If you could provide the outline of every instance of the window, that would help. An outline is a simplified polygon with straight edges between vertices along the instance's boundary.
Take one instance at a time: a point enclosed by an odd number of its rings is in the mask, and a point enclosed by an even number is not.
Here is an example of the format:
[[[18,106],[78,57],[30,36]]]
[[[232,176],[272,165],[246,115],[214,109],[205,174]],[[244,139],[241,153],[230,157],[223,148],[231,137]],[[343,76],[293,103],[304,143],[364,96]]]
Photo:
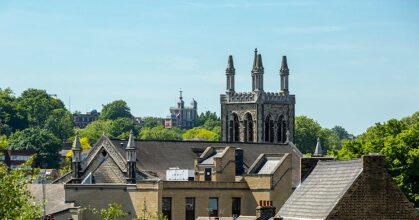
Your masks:
[[[205,168],[204,173],[204,175],[205,181],[211,181],[212,173],[212,168]]]
[[[167,217],[168,220],[171,220],[171,208],[172,198],[168,197],[163,197],[162,200],[162,212],[163,216]]]
[[[218,198],[216,197],[211,197],[209,198],[208,207],[208,215],[211,217],[218,217]]]
[[[245,123],[244,121],[245,127],[245,133],[244,131],[245,136],[244,141],[247,142],[253,142],[254,138],[253,140],[253,121],[252,117],[250,113],[247,113],[245,117]]]
[[[12,161],[27,161],[29,158],[29,156],[16,155],[12,155],[11,158]]]
[[[188,220],[194,220],[195,218],[195,198],[186,198],[185,201],[185,219]]]
[[[232,198],[232,214],[233,218],[236,218],[240,216],[241,208],[241,198]]]

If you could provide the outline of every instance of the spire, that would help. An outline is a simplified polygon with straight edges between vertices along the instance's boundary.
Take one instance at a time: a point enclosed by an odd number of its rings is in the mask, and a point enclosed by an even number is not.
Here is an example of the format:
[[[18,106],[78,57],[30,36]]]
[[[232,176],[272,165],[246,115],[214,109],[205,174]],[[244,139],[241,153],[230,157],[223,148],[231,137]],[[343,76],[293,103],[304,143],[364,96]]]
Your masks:
[[[226,73],[233,74],[235,73],[235,70],[233,60],[233,56],[231,55],[229,55],[228,60],[228,64],[226,69]]]
[[[134,135],[133,137],[133,132],[131,129],[130,133],[128,143],[125,149],[128,150],[134,149],[136,148],[135,144]]]
[[[82,149],[78,133],[78,130],[76,130],[76,134],[75,139],[72,146],[72,150],[82,150]]]
[[[281,73],[285,73],[289,71],[288,67],[287,60],[286,56],[283,56],[282,59],[280,71]]]
[[[263,69],[262,57],[260,53],[259,55],[258,53],[257,58],[256,68],[261,69]]]
[[[257,51],[258,53],[257,48],[255,48],[254,52],[254,56],[253,69],[255,69],[257,61]]]
[[[315,150],[313,156],[318,157],[324,156],[320,141],[320,138],[317,138],[317,142]]]

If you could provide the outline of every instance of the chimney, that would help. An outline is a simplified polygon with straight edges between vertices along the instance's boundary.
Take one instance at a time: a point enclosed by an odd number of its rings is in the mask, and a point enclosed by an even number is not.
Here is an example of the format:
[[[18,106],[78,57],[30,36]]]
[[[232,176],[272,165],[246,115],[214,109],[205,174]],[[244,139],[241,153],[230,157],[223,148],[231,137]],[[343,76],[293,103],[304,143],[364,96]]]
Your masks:
[[[236,169],[236,175],[239,176],[243,175],[244,171],[243,162],[243,149],[237,148],[235,150],[235,162],[236,166],[235,171]]]
[[[276,208],[273,206],[272,205],[272,201],[260,200],[259,202],[259,206],[256,207],[256,218],[257,220],[268,219],[275,216],[276,212]]]
[[[370,173],[384,173],[385,169],[385,156],[381,155],[380,155],[377,153],[371,153],[368,155],[363,155],[362,158],[363,171]]]

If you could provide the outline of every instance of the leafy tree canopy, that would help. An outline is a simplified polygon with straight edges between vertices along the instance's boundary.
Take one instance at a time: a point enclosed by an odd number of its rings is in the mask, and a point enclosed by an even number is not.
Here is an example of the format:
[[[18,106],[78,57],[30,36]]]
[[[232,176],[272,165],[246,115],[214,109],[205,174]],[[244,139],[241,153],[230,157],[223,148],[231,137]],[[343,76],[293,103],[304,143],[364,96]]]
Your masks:
[[[153,117],[144,117],[144,123],[142,127],[144,128],[148,128],[157,127],[155,126],[159,125],[158,119]]]
[[[108,133],[111,138],[115,138],[124,139],[128,138],[131,130],[132,130],[134,135],[138,136],[139,125],[138,124],[134,122],[132,118],[119,118],[112,121],[109,128]]]
[[[53,109],[65,109],[63,102],[57,98],[48,94],[45,90],[33,89],[29,89],[24,91],[18,99],[18,103],[21,108],[26,112],[29,125],[42,127]]]
[[[65,140],[70,137],[74,134],[74,123],[72,114],[68,111],[64,109],[55,109],[50,112],[50,113],[45,123],[44,128],[51,132],[58,138],[61,140]]]
[[[417,207],[419,204],[419,185],[417,180],[419,179],[419,111],[411,116],[400,120],[392,119],[383,123],[377,123],[355,139],[345,141],[341,150],[336,150],[327,152],[341,158],[357,158],[372,152],[382,154],[386,156],[387,168],[390,174],[394,179],[410,201],[414,202]]]
[[[26,113],[24,111],[18,104],[12,90],[9,88],[2,90],[0,87],[0,134],[4,134],[8,136],[13,132],[18,129],[23,129],[27,127]]]
[[[159,125],[158,126],[151,128],[143,128],[140,133],[140,138],[146,140],[182,140],[182,130],[181,130],[177,128],[169,128],[167,129],[163,127],[165,126]]]
[[[35,166],[40,167],[44,164],[46,164],[48,168],[58,168],[60,155],[59,156],[59,151],[62,146],[62,142],[50,132],[46,130],[36,127],[28,128],[21,131],[17,131],[11,135],[8,144],[9,148],[17,150],[31,150],[36,152],[35,162]]]
[[[220,121],[220,119],[215,112],[206,111],[205,113],[201,113],[197,118],[195,121],[195,125],[196,127],[203,126],[205,122],[209,120],[216,121]]]
[[[107,134],[110,126],[112,122],[111,120],[98,120],[89,124],[84,128],[79,130],[79,133],[80,137],[85,137],[89,139],[91,145],[95,144],[104,133]],[[70,139],[68,140],[73,141],[73,139]]]
[[[111,119],[109,120],[114,120],[118,118],[132,118],[131,111],[130,113],[130,108],[128,107],[126,102],[122,100],[117,100],[103,106],[103,107],[102,111],[100,115],[100,119],[104,120]]]
[[[15,219],[19,220],[34,219],[39,219],[41,215],[41,207],[36,204],[32,202],[33,197],[27,188],[27,184],[31,183],[36,173],[37,169],[31,170],[26,170],[21,167],[9,171],[7,166],[0,161],[0,219]],[[28,166],[32,161],[30,159],[24,166]]]
[[[182,136],[182,138],[185,140],[196,140],[215,141],[219,141],[220,137],[218,133],[202,128],[194,128],[187,130]]]

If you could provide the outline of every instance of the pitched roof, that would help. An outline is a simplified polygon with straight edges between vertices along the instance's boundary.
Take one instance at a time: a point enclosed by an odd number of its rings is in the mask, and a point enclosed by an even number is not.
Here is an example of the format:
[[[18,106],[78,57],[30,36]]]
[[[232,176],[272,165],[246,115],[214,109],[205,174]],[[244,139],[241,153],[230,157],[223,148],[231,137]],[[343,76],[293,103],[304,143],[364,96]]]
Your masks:
[[[166,174],[166,170],[172,167],[178,167],[181,169],[194,169],[194,159],[200,156],[207,147],[224,147],[229,146],[243,149],[245,167],[249,168],[261,153],[292,153],[293,185],[299,185],[300,178],[299,171],[300,165],[299,161],[302,156],[301,152],[292,144],[276,144],[254,143],[240,143],[218,142],[190,141],[167,141],[145,140],[137,140],[135,144],[137,147],[137,167],[141,170],[155,172],[159,178],[164,179]],[[111,139],[112,144],[121,152],[124,150],[122,146],[127,144],[126,140]],[[124,153],[120,154],[125,157]]]
[[[45,203],[46,214],[52,214],[74,207],[74,203],[65,203],[64,199],[65,197],[64,185],[62,184],[44,184],[46,185],[45,190],[45,195],[46,205]],[[34,198],[35,202],[41,204],[43,201],[42,184],[28,184],[28,189]]]
[[[282,207],[279,212],[279,215],[285,219],[325,219],[340,199],[346,192],[352,184],[362,172],[362,166],[361,159],[354,159],[356,160],[333,161],[319,161],[316,167],[303,183],[300,187],[298,187]]]

